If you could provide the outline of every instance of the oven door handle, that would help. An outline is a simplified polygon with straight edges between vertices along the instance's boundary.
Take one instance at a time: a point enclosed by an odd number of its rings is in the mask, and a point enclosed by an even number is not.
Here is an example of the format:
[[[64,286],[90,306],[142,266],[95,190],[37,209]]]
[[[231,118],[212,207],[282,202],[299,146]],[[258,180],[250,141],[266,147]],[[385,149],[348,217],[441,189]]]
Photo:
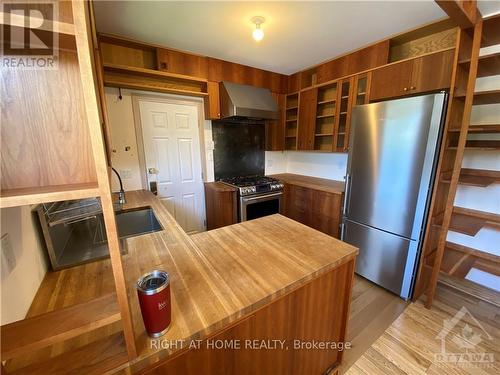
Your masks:
[[[247,202],[259,200],[263,200],[263,199],[275,197],[280,196],[284,193],[281,192],[277,192],[277,193],[270,194],[257,196],[247,197],[241,197],[242,201]]]

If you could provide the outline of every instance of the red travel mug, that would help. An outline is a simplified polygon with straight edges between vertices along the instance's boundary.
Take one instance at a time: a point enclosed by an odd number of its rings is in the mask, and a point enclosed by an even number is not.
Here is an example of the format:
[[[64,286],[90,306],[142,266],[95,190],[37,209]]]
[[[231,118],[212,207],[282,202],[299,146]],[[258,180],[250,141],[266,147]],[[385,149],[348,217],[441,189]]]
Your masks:
[[[155,270],[144,275],[138,280],[136,285],[140,307],[145,327],[147,332],[150,337],[156,338],[164,334],[168,331],[171,321],[171,309],[170,282],[168,273],[164,271]]]

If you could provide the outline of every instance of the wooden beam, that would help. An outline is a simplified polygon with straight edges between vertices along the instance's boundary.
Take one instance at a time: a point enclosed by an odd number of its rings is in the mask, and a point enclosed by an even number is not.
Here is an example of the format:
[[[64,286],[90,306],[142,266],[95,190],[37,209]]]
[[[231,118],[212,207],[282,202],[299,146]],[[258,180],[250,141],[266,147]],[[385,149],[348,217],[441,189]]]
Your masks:
[[[480,14],[477,8],[476,0],[435,0],[436,2],[450,18],[454,22],[461,28],[470,28],[474,26],[480,16]]]

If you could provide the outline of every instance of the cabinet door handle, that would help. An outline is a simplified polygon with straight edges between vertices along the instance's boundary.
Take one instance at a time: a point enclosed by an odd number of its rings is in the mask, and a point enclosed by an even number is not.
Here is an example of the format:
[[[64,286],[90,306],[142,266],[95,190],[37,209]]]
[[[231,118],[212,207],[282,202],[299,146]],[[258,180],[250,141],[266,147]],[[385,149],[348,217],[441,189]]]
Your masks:
[[[408,91],[408,88],[406,87],[403,88],[404,91]]]
[[[410,88],[411,90],[415,90],[417,88],[415,86],[411,86]]]

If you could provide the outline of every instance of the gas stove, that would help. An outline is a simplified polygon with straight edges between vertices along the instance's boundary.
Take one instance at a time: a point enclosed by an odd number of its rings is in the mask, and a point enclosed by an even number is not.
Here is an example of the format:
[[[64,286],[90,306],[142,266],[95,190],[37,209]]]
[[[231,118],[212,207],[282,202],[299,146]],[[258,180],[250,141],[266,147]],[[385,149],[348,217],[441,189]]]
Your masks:
[[[224,178],[220,180],[222,182],[233,187],[237,188],[240,196],[256,195],[260,194],[264,194],[270,192],[279,192],[283,190],[283,183],[276,179],[270,177],[264,176],[237,176],[239,177]]]

